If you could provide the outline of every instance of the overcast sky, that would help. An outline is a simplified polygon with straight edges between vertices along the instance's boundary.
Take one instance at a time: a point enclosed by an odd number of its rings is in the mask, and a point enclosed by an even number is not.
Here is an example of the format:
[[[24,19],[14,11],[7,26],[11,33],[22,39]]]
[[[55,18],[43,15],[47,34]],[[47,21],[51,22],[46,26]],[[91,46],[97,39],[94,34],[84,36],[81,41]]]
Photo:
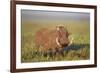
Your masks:
[[[82,21],[86,20],[84,21],[89,21],[90,19],[90,14],[88,13],[84,13],[80,12],[82,13],[76,12],[71,12],[57,11],[58,12],[54,11],[46,11],[32,10],[21,10],[21,14],[22,22],[27,21],[31,21],[29,22],[34,21],[40,21],[38,20],[42,21],[41,20],[48,21],[52,21],[59,20],[57,21],[63,20],[68,21],[71,20]]]

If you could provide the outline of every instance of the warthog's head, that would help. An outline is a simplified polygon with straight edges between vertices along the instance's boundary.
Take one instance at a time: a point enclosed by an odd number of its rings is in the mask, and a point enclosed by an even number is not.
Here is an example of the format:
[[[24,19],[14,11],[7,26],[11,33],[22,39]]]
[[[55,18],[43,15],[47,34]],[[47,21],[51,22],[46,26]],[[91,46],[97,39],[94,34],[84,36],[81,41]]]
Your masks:
[[[67,29],[64,28],[64,26],[57,26],[58,37],[56,38],[56,42],[59,47],[61,47],[68,46],[70,42],[69,41],[68,36],[69,38],[69,34],[67,30]]]

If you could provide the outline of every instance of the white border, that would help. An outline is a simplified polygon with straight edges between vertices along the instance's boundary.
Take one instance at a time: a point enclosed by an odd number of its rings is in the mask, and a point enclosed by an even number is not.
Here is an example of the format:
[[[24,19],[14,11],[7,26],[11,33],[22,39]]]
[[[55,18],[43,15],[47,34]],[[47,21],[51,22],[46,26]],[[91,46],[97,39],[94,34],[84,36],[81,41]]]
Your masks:
[[[73,8],[65,7],[67,8],[63,7],[57,7],[43,6],[29,5],[16,5],[16,67],[17,69],[28,68],[33,68],[46,67],[61,66],[68,66],[81,65],[94,64],[94,10],[92,9],[78,8]],[[49,62],[44,62],[30,63],[21,63],[21,9],[34,10],[42,10],[57,11],[63,11],[78,12],[89,12],[90,14],[90,32],[91,30],[90,35],[90,49],[91,47],[90,52],[90,60],[86,60],[76,61],[63,61]]]

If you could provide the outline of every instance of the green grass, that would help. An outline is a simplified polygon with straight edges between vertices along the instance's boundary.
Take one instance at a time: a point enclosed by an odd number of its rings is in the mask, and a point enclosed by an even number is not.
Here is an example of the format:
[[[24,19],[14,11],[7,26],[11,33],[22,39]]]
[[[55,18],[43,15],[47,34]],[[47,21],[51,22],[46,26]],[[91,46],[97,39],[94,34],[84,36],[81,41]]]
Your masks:
[[[56,26],[58,24],[54,23],[49,23],[45,24],[33,23],[35,24],[30,23],[26,22],[28,23],[22,23],[21,29],[22,27],[21,34],[21,62],[37,62],[52,61],[65,61],[80,60],[85,60],[89,59],[90,55],[90,37],[89,24],[85,22],[84,23],[80,22],[66,22],[65,26],[66,30],[67,28],[70,33],[71,33],[69,37],[73,37],[73,39],[74,39],[72,44],[69,47],[65,48],[69,50],[64,50],[63,53],[64,55],[62,56],[61,54],[57,54],[52,56],[49,55],[45,56],[41,53],[35,53],[37,52],[37,48],[35,47],[34,40],[34,36],[36,32],[37,31],[42,28],[44,27],[48,28],[52,28]]]

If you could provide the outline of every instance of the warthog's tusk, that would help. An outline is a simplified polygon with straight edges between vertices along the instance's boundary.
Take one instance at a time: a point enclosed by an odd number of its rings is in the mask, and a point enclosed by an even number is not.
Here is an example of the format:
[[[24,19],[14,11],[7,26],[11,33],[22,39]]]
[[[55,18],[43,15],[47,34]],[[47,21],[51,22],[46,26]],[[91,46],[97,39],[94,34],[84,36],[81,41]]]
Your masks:
[[[61,46],[61,45],[58,40],[58,37],[56,37],[56,43],[60,48]]]
[[[71,37],[70,43],[67,45],[70,46],[73,42],[73,37]]]

